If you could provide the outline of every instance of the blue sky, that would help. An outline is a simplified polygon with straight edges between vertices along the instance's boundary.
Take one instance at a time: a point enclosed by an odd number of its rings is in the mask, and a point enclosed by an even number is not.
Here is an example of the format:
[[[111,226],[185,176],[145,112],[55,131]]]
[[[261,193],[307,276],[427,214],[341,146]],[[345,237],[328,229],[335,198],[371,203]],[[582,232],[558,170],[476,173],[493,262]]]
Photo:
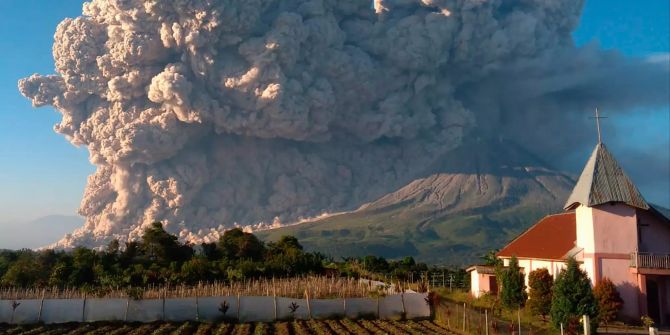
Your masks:
[[[61,116],[51,108],[33,109],[28,101],[20,95],[17,89],[17,80],[33,73],[53,73],[51,46],[56,26],[63,18],[79,16],[82,0],[13,0],[0,1],[0,48],[3,52],[0,62],[0,138],[0,221],[30,219],[51,214],[75,214],[88,176],[95,168],[88,163],[87,149],[74,147],[51,129]],[[580,26],[574,36],[577,44],[598,43],[605,49],[616,49],[628,56],[643,57],[670,53],[670,0],[589,0],[586,5]],[[670,111],[666,110],[640,110],[628,116],[607,120],[605,139],[615,155],[620,152],[632,152],[642,147],[658,147],[659,159],[666,160],[670,152]],[[666,180],[660,185],[640,185],[642,192],[649,200],[666,206],[670,205],[670,191],[666,186],[670,171],[658,177]],[[585,153],[592,149],[592,144],[585,144]]]

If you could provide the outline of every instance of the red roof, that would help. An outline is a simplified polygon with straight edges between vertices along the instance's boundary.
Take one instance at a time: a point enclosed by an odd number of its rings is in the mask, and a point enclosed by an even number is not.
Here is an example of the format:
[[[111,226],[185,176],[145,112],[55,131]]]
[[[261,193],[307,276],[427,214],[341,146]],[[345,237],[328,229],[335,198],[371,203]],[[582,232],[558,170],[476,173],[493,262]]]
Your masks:
[[[522,258],[531,258],[555,260],[562,260],[570,250],[574,248],[576,240],[576,216],[574,212],[568,212],[566,213],[551,215],[545,217],[514,240],[496,254],[500,257],[510,257],[514,256]]]

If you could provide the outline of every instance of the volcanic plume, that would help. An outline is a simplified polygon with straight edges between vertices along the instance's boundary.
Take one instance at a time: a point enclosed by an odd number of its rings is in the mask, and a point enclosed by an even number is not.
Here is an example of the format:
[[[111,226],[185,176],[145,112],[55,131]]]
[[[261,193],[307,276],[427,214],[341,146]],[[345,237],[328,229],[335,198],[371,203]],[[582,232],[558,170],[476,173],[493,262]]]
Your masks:
[[[472,132],[513,139],[547,155],[582,138],[584,134],[564,135],[566,121],[596,106],[624,111],[628,107],[663,103],[667,89],[667,65],[626,58],[593,45],[577,48],[570,37],[579,20],[582,1],[388,0],[304,0],[94,0],[83,5],[83,16],[62,21],[57,29],[53,48],[56,75],[34,75],[19,82],[20,92],[38,106],[53,105],[62,115],[62,121],[53,128],[75,145],[86,145],[97,171],[90,176],[79,211],[87,220],[85,226],[60,241],[59,246],[100,245],[115,237],[124,240],[137,237],[145,225],[156,220],[166,222],[168,230],[193,241],[212,240],[230,226],[293,221],[327,212],[351,209],[394,190],[420,176],[436,159],[459,146],[463,137]]]

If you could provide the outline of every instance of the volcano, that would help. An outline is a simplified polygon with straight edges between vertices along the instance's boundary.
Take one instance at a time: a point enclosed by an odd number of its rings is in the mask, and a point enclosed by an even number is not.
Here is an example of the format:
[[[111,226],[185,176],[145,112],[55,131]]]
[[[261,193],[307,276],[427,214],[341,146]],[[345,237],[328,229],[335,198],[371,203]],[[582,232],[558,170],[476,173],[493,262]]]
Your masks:
[[[275,240],[284,235],[296,235],[307,249],[319,251],[337,257],[375,255],[393,258],[408,256],[432,264],[461,265],[473,262],[488,251],[500,247],[545,215],[560,211],[574,184],[573,177],[555,169],[516,143],[503,140],[487,140],[475,137],[467,140],[464,145],[438,159],[436,164],[427,169],[424,176],[416,179],[399,189],[361,207],[357,210],[287,227],[258,232],[263,239]]]

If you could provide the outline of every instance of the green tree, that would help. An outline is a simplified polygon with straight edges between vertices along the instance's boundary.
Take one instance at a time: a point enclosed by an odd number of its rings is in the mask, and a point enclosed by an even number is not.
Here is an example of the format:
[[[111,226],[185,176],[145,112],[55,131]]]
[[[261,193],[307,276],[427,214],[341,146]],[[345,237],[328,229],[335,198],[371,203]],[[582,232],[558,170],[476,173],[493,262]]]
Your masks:
[[[192,248],[185,249],[178,241],[178,237],[165,231],[161,222],[153,222],[150,227],[146,228],[142,237],[142,250],[151,260],[159,262],[162,264],[168,264],[172,261],[184,261],[191,257],[192,252]]]
[[[205,257],[210,261],[215,261],[220,259],[221,257],[221,253],[219,249],[218,248],[216,243],[201,243],[201,254]]]
[[[502,260],[496,256],[497,251],[495,250],[490,250],[485,254],[480,257],[485,265],[490,266],[497,266],[501,264]]]
[[[228,259],[250,259],[254,261],[261,260],[264,256],[266,251],[265,246],[256,236],[250,233],[243,232],[240,228],[237,228],[226,231],[219,241],[219,246],[222,256]]]
[[[524,280],[524,276],[518,264],[517,258],[513,256],[510,260],[509,266],[501,271],[501,282],[502,286],[501,295],[501,302],[504,307],[511,309],[523,307],[527,299],[526,288]]]
[[[609,278],[605,277],[594,287],[593,293],[598,303],[598,321],[603,322],[607,324],[616,319],[618,313],[623,306],[623,301],[620,296],[620,295],[612,281]]]
[[[109,242],[105,250],[107,254],[117,256],[120,250],[120,243],[118,239],[113,239],[113,240]]]
[[[52,269],[48,281],[48,285],[52,287],[57,287],[61,288],[67,286],[69,277],[72,271],[71,264],[67,261],[61,259]]]
[[[200,281],[205,281],[209,279],[210,270],[209,269],[209,262],[204,258],[194,258],[182,264],[181,270],[181,274],[184,282],[190,284],[194,284]]]
[[[141,244],[136,241],[130,241],[125,243],[125,249],[120,253],[119,258],[119,264],[122,268],[126,269],[140,256],[141,252]]]
[[[21,256],[14,262],[10,266],[2,278],[2,282],[4,285],[18,287],[33,287],[41,274],[39,268],[35,266],[35,258],[27,254]]]
[[[586,272],[582,271],[574,258],[568,258],[566,269],[559,274],[556,279],[553,286],[553,293],[550,313],[552,323],[556,329],[560,329],[561,323],[570,332],[576,331],[575,326],[579,324],[579,321],[582,315],[589,315],[594,324],[592,329],[596,329],[595,326],[597,321],[598,307],[591,287],[591,283]]]
[[[277,242],[270,243],[269,248],[271,249],[271,253],[279,252],[284,253],[291,251],[303,251],[303,246],[301,245],[296,237],[287,235],[283,235]]]
[[[529,288],[528,297],[529,295],[528,305],[531,311],[535,315],[540,315],[544,321],[551,310],[551,306],[553,279],[546,268],[540,268],[529,273]]]
[[[96,254],[93,250],[81,247],[79,247],[74,249],[73,254],[72,270],[69,277],[69,281],[71,285],[76,287],[86,284],[90,285],[94,283],[95,277],[94,267],[96,260]]]
[[[294,236],[282,236],[279,241],[273,243],[269,243],[267,256],[265,262],[268,274],[282,276],[310,273],[318,273],[323,271],[323,262],[326,258],[322,255],[317,253],[307,253],[303,251],[303,247]]]
[[[372,255],[368,255],[362,259],[362,262],[365,270],[372,272],[380,273],[384,273],[388,271],[389,264],[384,257],[377,257]]]

